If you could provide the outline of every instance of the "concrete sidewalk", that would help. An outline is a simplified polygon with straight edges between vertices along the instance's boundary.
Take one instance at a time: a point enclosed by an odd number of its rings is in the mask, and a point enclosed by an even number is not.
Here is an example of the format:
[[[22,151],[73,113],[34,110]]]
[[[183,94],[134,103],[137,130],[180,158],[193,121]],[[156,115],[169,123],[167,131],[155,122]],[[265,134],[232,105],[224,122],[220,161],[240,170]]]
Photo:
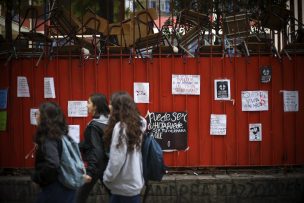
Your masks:
[[[169,174],[165,176],[162,182],[150,182],[151,188],[148,194],[147,203],[194,203],[215,202],[236,203],[240,202],[249,203],[269,203],[273,202],[280,203],[291,203],[295,202],[299,203],[304,202],[304,169],[289,172],[283,171],[275,172],[259,170],[252,170],[248,172],[239,170],[209,174],[190,175],[198,172],[190,172],[183,174]],[[28,203],[33,202],[35,196],[39,189],[33,184],[28,176],[0,176],[0,202],[7,203]],[[89,203],[100,203],[107,202],[108,196],[103,189],[99,182],[90,195]]]

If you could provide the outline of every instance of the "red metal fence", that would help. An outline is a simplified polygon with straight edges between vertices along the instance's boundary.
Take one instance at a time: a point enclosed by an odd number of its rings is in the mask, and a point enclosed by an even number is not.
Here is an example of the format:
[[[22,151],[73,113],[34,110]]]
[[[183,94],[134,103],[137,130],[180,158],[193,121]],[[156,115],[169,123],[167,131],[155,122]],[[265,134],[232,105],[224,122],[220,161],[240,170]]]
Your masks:
[[[150,82],[150,104],[137,104],[143,116],[147,111],[154,112],[188,111],[188,140],[189,150],[165,153],[165,161],[168,166],[185,167],[226,166],[267,166],[304,164],[304,87],[303,83],[304,73],[304,57],[300,56],[294,57],[292,62],[285,58],[282,62],[275,58],[265,56],[247,57],[236,57],[230,62],[229,58],[212,57],[194,58],[155,58],[151,61],[144,62],[140,59],[134,59],[130,64],[127,58],[102,59],[98,65],[95,60],[88,60],[81,67],[78,59],[55,59],[47,62],[41,61],[39,67],[35,68],[35,59],[20,59],[14,61],[6,68],[3,61],[0,66],[0,88],[9,88],[8,103],[8,117],[7,130],[0,133],[0,167],[33,167],[34,159],[25,159],[25,155],[30,151],[33,146],[32,137],[35,131],[35,126],[30,125],[30,108],[38,107],[40,103],[44,101],[43,77],[54,77],[56,93],[56,99],[48,99],[58,102],[67,114],[68,100],[86,100],[92,92],[102,92],[108,96],[116,90],[126,90],[133,96],[133,82]],[[171,95],[171,74],[187,74],[200,75],[201,89],[199,96]],[[267,90],[269,98],[269,110],[261,112],[242,112],[241,95],[242,90]],[[227,79],[231,79],[231,97],[236,101],[214,101],[214,79]],[[210,114],[227,114],[227,136],[210,136]],[[283,112],[283,95],[280,90],[299,90],[299,112]],[[17,76],[26,76],[29,83],[31,98],[17,98]],[[250,142],[248,136],[248,123],[262,123],[263,137],[261,142]],[[261,83],[259,74],[260,66],[272,65],[272,81],[265,84]],[[79,124],[82,133],[89,118],[68,118],[69,124]]]

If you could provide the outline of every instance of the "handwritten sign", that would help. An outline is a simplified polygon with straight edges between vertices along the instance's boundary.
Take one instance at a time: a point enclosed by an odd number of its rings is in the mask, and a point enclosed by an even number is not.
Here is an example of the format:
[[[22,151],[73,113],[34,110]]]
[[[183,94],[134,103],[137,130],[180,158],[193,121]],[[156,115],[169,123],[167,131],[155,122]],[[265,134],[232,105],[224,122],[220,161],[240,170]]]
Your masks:
[[[231,96],[230,95],[230,80],[215,80],[214,83],[214,92],[215,100],[230,100]]]
[[[68,117],[86,117],[88,116],[87,105],[87,101],[68,101]]]
[[[29,86],[27,80],[27,78],[23,76],[18,76],[17,79],[17,97],[30,97]]]
[[[149,103],[149,83],[136,83],[135,81],[134,86],[134,99],[135,103]]]
[[[169,112],[161,113],[153,112],[148,114],[147,119],[148,126],[147,130],[153,133],[154,137],[158,142],[163,150],[175,151],[173,150],[184,150],[188,148],[187,139],[187,116],[188,116],[186,112]]]
[[[268,109],[268,91],[242,91],[241,95],[242,99],[242,111],[267,111]]]
[[[173,73],[172,78],[172,94],[183,95],[200,95],[200,75],[174,75]]]
[[[69,128],[69,136],[77,143],[81,142],[80,141],[80,125],[70,125],[68,126]]]
[[[283,91],[284,110],[284,112],[298,112],[299,110],[299,100],[298,91]]]
[[[0,114],[0,131],[5,131],[6,130],[7,122],[7,112],[5,111],[1,111]]]
[[[249,124],[249,141],[262,141],[262,124],[260,123],[252,123],[254,124]]]
[[[211,114],[210,121],[210,134],[213,135],[226,135],[226,130],[227,116],[224,114]]]
[[[8,89],[0,89],[0,109],[6,109],[7,107],[7,101]]]
[[[45,77],[44,80],[44,98],[56,98],[55,93],[54,82],[54,78],[52,77]]]
[[[39,109],[33,108],[31,108],[30,111],[30,124],[33,125],[37,125],[37,121],[36,116],[39,111]]]

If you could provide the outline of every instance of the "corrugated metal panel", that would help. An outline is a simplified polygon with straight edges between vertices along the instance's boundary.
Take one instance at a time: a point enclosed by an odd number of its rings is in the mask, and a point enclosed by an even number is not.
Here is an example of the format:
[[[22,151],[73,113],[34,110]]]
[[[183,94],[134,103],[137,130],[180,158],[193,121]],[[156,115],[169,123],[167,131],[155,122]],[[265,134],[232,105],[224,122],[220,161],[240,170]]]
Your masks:
[[[67,115],[67,100],[86,100],[92,92],[101,92],[108,96],[115,91],[126,90],[133,96],[133,82],[150,82],[150,104],[138,104],[141,114],[145,115],[147,111],[155,112],[188,111],[188,136],[189,150],[165,153],[166,165],[180,167],[229,166],[267,166],[304,164],[304,114],[303,101],[304,87],[303,83],[304,71],[303,67],[304,57],[298,56],[291,61],[285,59],[281,62],[271,57],[251,57],[245,58],[237,57],[232,59],[215,57],[203,58],[182,58],[178,57],[158,58],[144,62],[140,59],[134,59],[130,64],[128,58],[120,58],[102,59],[98,65],[94,60],[87,60],[81,67],[78,59],[54,59],[50,61],[41,61],[38,68],[34,67],[36,60],[28,59],[20,59],[13,61],[9,67],[0,66],[0,88],[9,87],[8,112],[8,128],[6,132],[0,132],[0,167],[32,167],[35,160],[24,158],[33,146],[32,137],[35,131],[35,127],[31,125],[29,119],[30,108],[37,107],[44,100],[43,85],[43,77],[55,77],[56,99],[48,99],[58,102]],[[199,74],[201,78],[201,96],[183,96],[171,94],[171,74]],[[267,90],[269,95],[269,111],[261,112],[242,112],[241,107],[241,94],[242,90]],[[214,101],[214,79],[225,79],[231,79],[231,97],[236,101]],[[211,136],[209,132],[210,128],[210,116],[212,114],[227,114],[227,136]],[[299,112],[283,113],[283,95],[280,90],[299,90]],[[17,76],[26,76],[29,82],[31,98],[17,98]],[[249,142],[248,135],[248,123],[262,123],[263,137],[261,142]],[[267,84],[260,83],[259,68],[264,65],[272,65],[272,82]],[[79,124],[82,133],[89,118],[68,118],[69,124]]]

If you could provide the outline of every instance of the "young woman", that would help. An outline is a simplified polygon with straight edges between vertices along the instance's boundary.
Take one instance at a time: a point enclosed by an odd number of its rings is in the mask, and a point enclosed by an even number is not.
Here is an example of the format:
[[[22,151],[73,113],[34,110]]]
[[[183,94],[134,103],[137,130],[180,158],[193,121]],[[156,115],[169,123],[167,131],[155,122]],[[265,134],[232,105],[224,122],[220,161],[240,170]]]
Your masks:
[[[93,188],[98,179],[102,177],[105,168],[107,164],[108,159],[105,153],[103,140],[103,136],[104,132],[103,129],[107,126],[108,122],[108,116],[110,111],[108,105],[106,98],[103,94],[95,93],[88,98],[88,102],[87,106],[89,114],[94,118],[89,122],[85,130],[84,135],[84,141],[79,144],[80,151],[82,152],[84,161],[87,162],[87,170],[86,168],[87,175],[85,175],[85,183],[77,192],[76,203],[85,203],[88,197],[90,192]]]
[[[62,150],[61,137],[68,135],[68,129],[63,113],[60,108],[56,103],[51,102],[47,102],[40,105],[38,113],[36,115],[38,125],[37,130],[35,136],[35,142],[37,145],[36,157],[35,162],[35,170],[32,176],[32,180],[40,186],[41,190],[36,199],[36,203],[52,203],[57,202],[66,203],[75,202],[75,190],[72,190],[62,185],[58,180],[58,173],[60,165],[60,155]]]
[[[135,103],[129,94],[125,92],[118,92],[113,94],[111,98],[110,109],[111,113],[110,114],[109,125],[106,130],[104,139],[106,148],[110,149],[109,162],[103,176],[104,183],[110,190],[111,192],[110,203],[140,203],[140,193],[144,185],[143,171],[142,166],[142,159],[141,146],[143,133],[146,127],[146,123],[145,119],[141,117]]]

